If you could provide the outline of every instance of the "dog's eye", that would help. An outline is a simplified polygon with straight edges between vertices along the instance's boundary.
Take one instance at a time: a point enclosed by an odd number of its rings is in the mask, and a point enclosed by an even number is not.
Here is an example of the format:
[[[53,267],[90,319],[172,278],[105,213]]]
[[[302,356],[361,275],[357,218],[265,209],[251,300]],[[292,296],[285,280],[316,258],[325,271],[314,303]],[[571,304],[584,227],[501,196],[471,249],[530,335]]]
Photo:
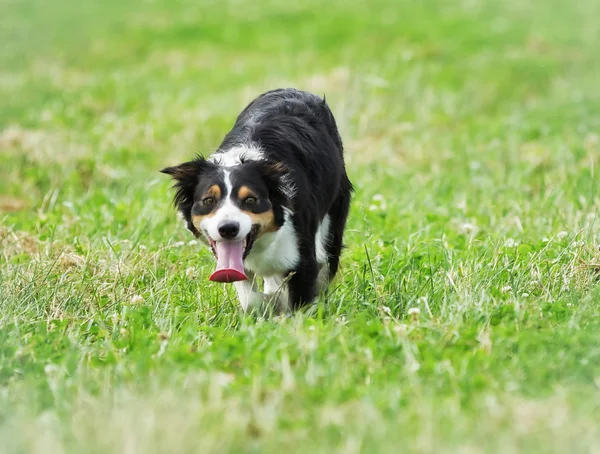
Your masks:
[[[215,198],[213,197],[207,197],[202,200],[202,205],[205,206],[210,206],[214,204],[215,202]]]
[[[252,205],[256,204],[257,200],[255,197],[247,197],[244,201],[245,204],[248,205]]]

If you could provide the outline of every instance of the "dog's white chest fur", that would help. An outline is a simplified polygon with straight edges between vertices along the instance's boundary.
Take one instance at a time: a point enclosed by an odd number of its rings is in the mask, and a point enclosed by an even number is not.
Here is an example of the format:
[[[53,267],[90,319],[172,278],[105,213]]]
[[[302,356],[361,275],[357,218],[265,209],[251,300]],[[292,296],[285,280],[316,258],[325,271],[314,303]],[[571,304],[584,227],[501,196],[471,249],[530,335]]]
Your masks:
[[[300,257],[297,236],[291,218],[291,213],[287,209],[284,214],[284,224],[278,231],[265,233],[255,242],[251,251],[245,260],[245,267],[261,277],[268,277],[281,274],[295,268],[299,261]]]
[[[264,277],[279,276],[296,267],[300,259],[297,236],[291,219],[292,213],[286,209],[284,216],[285,221],[283,226],[278,231],[266,233],[256,241],[251,252],[245,260],[245,267],[257,275]],[[315,239],[315,246],[317,262],[323,265],[327,260],[327,247],[329,240],[330,219],[327,214],[320,224]]]

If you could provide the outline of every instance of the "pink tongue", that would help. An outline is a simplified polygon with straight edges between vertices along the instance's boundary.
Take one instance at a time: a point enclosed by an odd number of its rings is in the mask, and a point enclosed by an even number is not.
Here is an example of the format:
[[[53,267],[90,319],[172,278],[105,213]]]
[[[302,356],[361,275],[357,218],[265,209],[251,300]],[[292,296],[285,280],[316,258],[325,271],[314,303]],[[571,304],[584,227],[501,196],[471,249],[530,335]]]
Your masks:
[[[209,278],[210,280],[218,282],[233,282],[247,279],[247,278],[244,272],[243,257],[243,241],[218,241],[216,245],[217,265],[216,269]]]

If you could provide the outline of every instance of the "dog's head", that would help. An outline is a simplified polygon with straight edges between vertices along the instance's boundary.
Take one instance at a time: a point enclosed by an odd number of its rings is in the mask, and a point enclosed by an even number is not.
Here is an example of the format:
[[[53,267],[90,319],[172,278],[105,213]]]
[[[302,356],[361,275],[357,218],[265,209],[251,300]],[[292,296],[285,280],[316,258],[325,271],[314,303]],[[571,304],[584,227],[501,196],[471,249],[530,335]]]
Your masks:
[[[172,176],[175,181],[174,203],[186,221],[188,229],[198,237],[210,244],[218,261],[222,259],[220,255],[232,253],[229,249],[236,245],[241,247],[242,259],[247,256],[256,240],[266,233],[278,230],[284,223],[284,209],[288,203],[281,181],[287,170],[280,164],[264,160],[248,161],[232,167],[222,166],[199,157],[191,161],[172,167],[164,168],[161,172]]]

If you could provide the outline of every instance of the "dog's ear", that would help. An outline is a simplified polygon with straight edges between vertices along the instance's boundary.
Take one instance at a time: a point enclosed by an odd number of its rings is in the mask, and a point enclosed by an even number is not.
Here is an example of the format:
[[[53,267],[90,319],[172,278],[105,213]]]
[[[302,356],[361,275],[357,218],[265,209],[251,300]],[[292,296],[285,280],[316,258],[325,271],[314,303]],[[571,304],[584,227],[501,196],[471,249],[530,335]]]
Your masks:
[[[171,176],[176,182],[173,187],[175,190],[174,203],[185,216],[193,204],[193,198],[195,189],[199,182],[202,175],[209,168],[211,164],[199,155],[196,159],[181,164],[177,166],[163,168],[160,172]]]
[[[258,161],[249,161],[247,165],[254,167],[259,173],[269,189],[270,190],[275,189],[282,186],[284,176],[288,174],[288,170],[282,163],[268,160],[262,160]]]
[[[201,162],[199,162],[202,158],[183,163],[177,166],[163,168],[160,172],[172,176],[176,180],[180,181],[189,180],[190,178],[194,178],[197,172],[201,166]]]
[[[289,173],[288,169],[281,162],[269,161],[257,161],[259,168],[259,170],[265,180],[269,180],[273,183],[280,183],[282,178]]]

